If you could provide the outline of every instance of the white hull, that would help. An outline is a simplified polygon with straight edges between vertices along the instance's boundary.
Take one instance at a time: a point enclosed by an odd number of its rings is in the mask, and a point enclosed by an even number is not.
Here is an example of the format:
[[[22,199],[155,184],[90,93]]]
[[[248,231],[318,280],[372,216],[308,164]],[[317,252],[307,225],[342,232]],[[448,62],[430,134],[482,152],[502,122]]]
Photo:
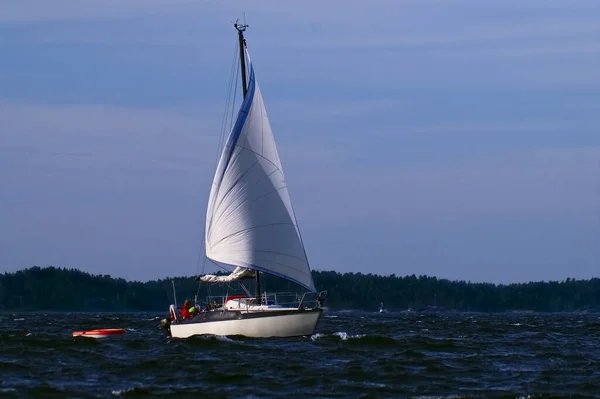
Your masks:
[[[194,323],[183,323],[185,324],[171,323],[170,328],[171,336],[177,338],[187,338],[196,335],[203,335],[207,334],[225,336],[242,335],[242,336],[258,338],[275,337],[288,337],[312,335],[323,311],[298,311],[298,313],[289,313],[278,315],[270,315],[267,317],[261,317],[233,320],[213,321]]]

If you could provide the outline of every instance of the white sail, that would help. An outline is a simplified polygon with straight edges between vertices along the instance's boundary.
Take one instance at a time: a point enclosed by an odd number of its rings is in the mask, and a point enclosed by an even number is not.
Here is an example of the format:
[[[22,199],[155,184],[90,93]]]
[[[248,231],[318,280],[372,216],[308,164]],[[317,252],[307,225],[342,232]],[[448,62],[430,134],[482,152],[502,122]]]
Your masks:
[[[260,90],[255,78],[253,67],[250,62],[248,90],[238,114],[236,122],[222,151],[211,189],[207,211],[205,240],[206,256],[217,262],[261,271],[287,279],[315,292],[315,287],[288,191],[284,175]]]

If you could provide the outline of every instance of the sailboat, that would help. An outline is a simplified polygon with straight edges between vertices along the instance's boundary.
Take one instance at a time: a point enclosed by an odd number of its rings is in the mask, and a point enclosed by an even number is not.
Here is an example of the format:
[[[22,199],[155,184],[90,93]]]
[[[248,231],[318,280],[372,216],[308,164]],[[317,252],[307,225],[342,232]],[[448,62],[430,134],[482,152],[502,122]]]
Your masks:
[[[204,245],[206,258],[216,263],[236,268],[228,275],[204,274],[197,279],[208,284],[224,284],[239,283],[246,293],[206,299],[206,307],[194,303],[195,312],[184,319],[174,304],[169,307],[170,319],[169,328],[171,336],[179,338],[208,334],[226,336],[238,335],[250,337],[287,337],[313,335],[322,314],[327,291],[317,292],[287,186],[282,167],[262,96],[243,35],[248,25],[235,22],[234,26],[238,33],[243,101],[239,109],[236,120],[221,151],[211,187],[207,208]],[[294,293],[286,302],[284,293],[261,292],[260,278],[261,272],[293,282],[308,291],[300,295]],[[248,279],[255,280],[255,294],[251,295],[241,282]]]

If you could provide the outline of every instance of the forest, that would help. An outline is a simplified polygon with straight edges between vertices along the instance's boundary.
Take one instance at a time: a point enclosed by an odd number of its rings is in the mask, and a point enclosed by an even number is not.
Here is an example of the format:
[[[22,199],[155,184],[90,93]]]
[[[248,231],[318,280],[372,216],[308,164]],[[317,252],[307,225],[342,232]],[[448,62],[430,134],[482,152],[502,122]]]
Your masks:
[[[377,311],[382,301],[387,310],[394,311],[414,310],[419,311],[465,311],[488,312],[521,311],[556,312],[583,311],[596,311],[600,309],[600,279],[578,280],[568,278],[562,281],[534,282],[501,285],[442,279],[426,276],[405,276],[352,273],[341,273],[333,271],[313,271],[313,276],[317,289],[329,291],[324,305],[331,309],[349,309]],[[0,310],[39,311],[166,311],[173,301],[173,283],[175,287],[178,303],[197,294],[199,303],[208,295],[221,295],[232,292],[230,287],[201,284],[192,276],[167,278],[144,282],[127,280],[106,275],[94,275],[75,269],[36,266],[19,271],[0,274]],[[299,286],[281,279],[261,274],[261,289],[271,292],[302,292]],[[244,284],[253,290],[252,282]]]

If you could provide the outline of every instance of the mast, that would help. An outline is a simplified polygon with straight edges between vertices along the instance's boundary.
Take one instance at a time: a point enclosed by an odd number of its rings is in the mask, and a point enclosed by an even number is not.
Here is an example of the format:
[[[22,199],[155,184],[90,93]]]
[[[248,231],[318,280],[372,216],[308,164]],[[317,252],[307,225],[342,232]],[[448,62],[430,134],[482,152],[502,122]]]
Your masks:
[[[239,24],[236,22],[234,26],[238,32],[239,45],[241,74],[242,74],[242,86],[243,96],[245,99],[247,92],[246,70],[245,55],[245,51],[246,43],[244,37],[244,32],[248,26],[247,24]],[[257,270],[255,270],[256,275],[255,280],[255,297],[258,304],[261,304],[260,272]]]
[[[243,24],[238,24],[237,21],[234,25],[238,32],[239,46],[240,57],[242,78],[242,82],[243,96],[245,97],[247,93],[246,71],[245,60],[245,53],[244,49],[246,45],[243,33],[249,25]]]

